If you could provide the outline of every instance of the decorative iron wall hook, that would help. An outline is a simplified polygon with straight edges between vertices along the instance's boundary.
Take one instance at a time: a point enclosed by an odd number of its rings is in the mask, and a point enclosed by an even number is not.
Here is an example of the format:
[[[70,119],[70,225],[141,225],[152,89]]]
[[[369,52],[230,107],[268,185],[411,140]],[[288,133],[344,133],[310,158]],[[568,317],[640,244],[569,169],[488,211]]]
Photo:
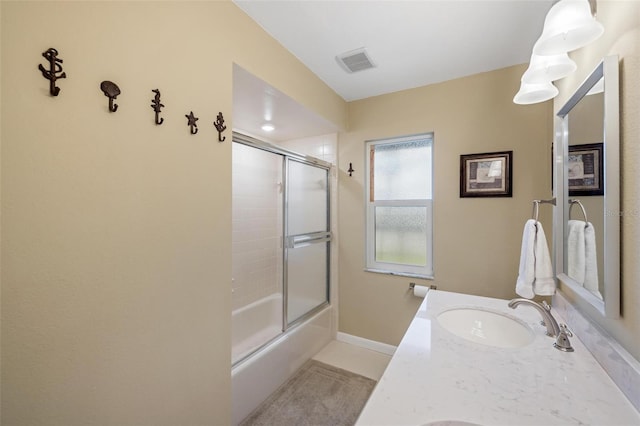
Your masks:
[[[190,126],[190,132],[193,136],[194,135],[198,132],[198,130],[196,122],[199,118],[195,117],[192,111],[191,111],[189,115],[185,115],[185,116],[188,120],[188,126]]]
[[[226,136],[224,137],[221,136],[222,132],[226,131],[226,127],[224,124],[224,120],[222,112],[219,112],[219,113],[215,122],[213,123],[216,128],[218,132],[218,142],[222,142],[226,140]]]
[[[153,90],[151,91],[155,93],[154,99],[152,99],[152,103],[151,106],[152,108],[155,112],[155,123],[156,125],[160,125],[162,124],[164,120],[163,118],[159,118],[159,115],[161,108],[165,106],[160,102],[160,97],[161,95],[159,89],[151,89]]]
[[[66,78],[66,73],[62,71],[62,66],[63,60],[58,58],[57,59],[58,51],[54,48],[50,48],[41,54],[49,63],[49,68],[47,71],[41,63],[38,68],[42,73],[43,77],[49,80],[50,86],[49,91],[52,96],[58,96],[60,89],[59,87],[56,87],[56,80],[60,78]],[[62,73],[58,75],[58,73]]]
[[[348,172],[350,177],[352,177],[352,173],[355,171],[352,166],[352,164],[350,161],[349,165],[349,169],[346,171]]]
[[[118,104],[114,104],[114,100],[121,92],[118,86],[114,83],[110,81],[103,81],[100,86],[100,87],[106,97],[107,96],[109,99],[109,112],[116,112],[118,108]]]

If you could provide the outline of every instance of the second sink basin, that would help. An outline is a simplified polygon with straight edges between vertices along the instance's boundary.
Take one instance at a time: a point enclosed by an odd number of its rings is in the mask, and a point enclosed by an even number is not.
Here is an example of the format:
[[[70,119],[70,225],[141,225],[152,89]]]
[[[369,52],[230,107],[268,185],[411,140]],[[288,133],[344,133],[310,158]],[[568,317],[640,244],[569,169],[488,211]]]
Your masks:
[[[480,308],[463,307],[446,310],[440,313],[437,317],[439,324],[448,331],[460,337],[470,341],[500,348],[517,348],[526,346],[533,341],[534,335],[532,331],[526,324],[515,318],[501,313]]]

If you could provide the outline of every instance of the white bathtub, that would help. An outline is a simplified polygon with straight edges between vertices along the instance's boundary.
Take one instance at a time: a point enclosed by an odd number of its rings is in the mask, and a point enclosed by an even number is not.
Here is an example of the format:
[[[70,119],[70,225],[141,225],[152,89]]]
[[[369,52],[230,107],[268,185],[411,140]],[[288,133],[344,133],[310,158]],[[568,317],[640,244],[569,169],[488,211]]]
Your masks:
[[[274,294],[265,298],[238,309],[232,312],[232,363],[234,364],[265,343],[269,341],[282,333],[282,294]]]
[[[276,294],[232,312],[232,358],[234,362],[242,359],[265,341],[279,335],[269,344],[232,367],[232,424],[236,425],[246,417],[308,360],[332,340],[332,307],[328,306],[306,321],[281,334],[282,297]]]

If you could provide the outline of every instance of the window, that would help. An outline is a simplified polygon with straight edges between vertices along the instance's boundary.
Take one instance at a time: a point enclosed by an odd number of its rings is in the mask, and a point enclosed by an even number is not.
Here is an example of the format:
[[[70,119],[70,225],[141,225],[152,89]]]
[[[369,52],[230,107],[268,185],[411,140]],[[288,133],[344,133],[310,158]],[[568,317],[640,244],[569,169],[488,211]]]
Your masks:
[[[432,224],[433,212],[432,187],[432,152],[433,138],[432,134],[414,136],[366,142],[367,159],[367,208],[366,213],[367,231],[366,236],[367,270],[377,272],[433,277],[432,252]]]

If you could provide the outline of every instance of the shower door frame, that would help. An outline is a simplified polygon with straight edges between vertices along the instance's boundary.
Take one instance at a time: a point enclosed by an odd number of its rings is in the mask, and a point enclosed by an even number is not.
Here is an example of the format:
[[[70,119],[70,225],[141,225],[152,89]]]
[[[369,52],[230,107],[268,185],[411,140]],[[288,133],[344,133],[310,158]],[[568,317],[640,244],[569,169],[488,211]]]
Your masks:
[[[243,134],[235,131],[232,134],[233,143],[238,143],[275,154],[283,157],[282,168],[283,207],[282,212],[283,233],[281,239],[281,244],[283,264],[282,275],[282,334],[281,334],[266,342],[246,356],[248,357],[259,351],[273,341],[279,338],[290,329],[302,323],[330,304],[331,298],[331,249],[330,245],[332,240],[331,225],[331,182],[330,175],[332,164],[308,155],[301,154]],[[326,231],[292,236],[288,236],[288,172],[289,161],[294,161],[326,170]],[[326,283],[325,287],[326,293],[325,301],[291,322],[288,322],[288,250],[295,248],[318,243],[326,243]],[[240,359],[238,363],[244,360]]]

